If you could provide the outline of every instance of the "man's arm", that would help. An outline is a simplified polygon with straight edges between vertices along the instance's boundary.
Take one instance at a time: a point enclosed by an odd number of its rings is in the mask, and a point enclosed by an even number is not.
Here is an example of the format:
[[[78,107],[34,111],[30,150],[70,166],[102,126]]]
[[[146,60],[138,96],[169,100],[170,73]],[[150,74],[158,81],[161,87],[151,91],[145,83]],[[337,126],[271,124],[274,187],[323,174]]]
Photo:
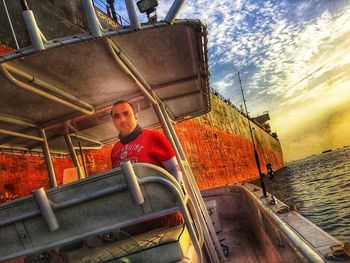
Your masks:
[[[166,170],[175,177],[177,181],[178,181],[181,185],[183,180],[182,176],[182,173],[179,167],[176,157],[175,156],[167,160],[162,162],[163,165]]]
[[[174,176],[177,181],[181,184],[183,179],[181,169],[180,171],[179,166],[176,158],[175,153],[170,143],[166,137],[158,131],[154,131],[153,134],[153,153],[157,160],[162,163],[162,165],[170,174]]]

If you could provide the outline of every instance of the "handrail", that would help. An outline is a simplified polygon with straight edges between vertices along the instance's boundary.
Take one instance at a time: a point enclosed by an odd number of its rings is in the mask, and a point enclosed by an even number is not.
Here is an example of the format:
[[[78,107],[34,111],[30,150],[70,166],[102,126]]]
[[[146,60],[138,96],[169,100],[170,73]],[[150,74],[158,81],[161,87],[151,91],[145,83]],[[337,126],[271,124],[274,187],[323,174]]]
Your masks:
[[[87,150],[88,149],[100,149],[102,148],[104,144],[103,143],[99,141],[83,135],[75,133],[71,133],[70,136],[70,137],[74,137],[78,139],[84,140],[90,142],[95,143],[99,146],[82,146],[81,149]],[[79,147],[74,147],[74,149],[79,149],[81,148]]]
[[[36,136],[33,136],[20,133],[8,130],[2,129],[0,129],[0,134],[3,134],[16,137],[32,140],[39,141],[44,141],[44,139]]]
[[[285,222],[281,220],[278,216],[265,206],[261,206],[261,209],[264,209],[267,213],[268,215],[272,217],[272,218],[282,231],[287,237],[287,238],[291,240],[296,247],[296,248],[300,250],[304,256],[306,256],[309,261],[310,259],[310,262],[324,262],[324,259],[316,252],[310,246],[302,237]],[[255,202],[262,203],[262,201],[253,193],[248,189],[247,188],[242,186],[238,186],[245,190],[245,192],[249,194]]]
[[[48,173],[50,184],[51,187],[55,187],[57,186],[57,182],[55,173],[52,161],[50,154],[50,151],[46,134],[45,130],[43,128],[39,128],[38,130],[39,134],[43,139],[42,148],[44,155],[45,162],[48,172]]]
[[[157,181],[165,186],[168,186],[173,193],[176,197],[179,202],[183,218],[184,218],[186,226],[189,232],[191,239],[194,244],[197,254],[199,257],[199,262],[203,262],[203,257],[200,245],[199,246],[199,241],[196,235],[193,227],[190,220],[190,214],[188,210],[181,197],[181,190],[175,187],[175,185],[170,182],[166,179],[153,176],[148,177],[139,179],[141,183],[153,183],[157,182]]]
[[[35,153],[39,155],[37,156],[42,156],[39,154],[43,154],[43,151],[41,150],[37,150],[33,151],[33,150],[26,147],[15,146],[1,145],[0,146],[0,152],[3,148],[6,153],[9,152],[9,154],[24,154],[28,152],[29,153]],[[64,156],[69,154],[67,152],[51,150],[50,151],[51,154],[64,155]]]
[[[144,215],[107,226],[101,229],[91,231],[67,239],[63,241],[61,240],[55,242],[49,245],[58,246],[68,242],[72,242],[83,239],[89,236],[96,235],[102,232],[109,231],[113,229],[117,229],[149,220],[175,212],[180,210],[184,219],[185,223],[199,259],[199,262],[203,262],[203,258],[200,245],[190,219],[191,217],[186,205],[188,200],[186,195],[184,195],[179,185],[173,177],[165,171],[160,171],[167,177],[165,178],[158,176],[150,176],[138,178],[138,183],[144,185],[157,183],[162,185],[169,189],[175,197],[178,202],[178,206],[164,209],[160,211],[148,213]],[[53,211],[58,210],[99,198],[118,192],[125,191],[128,187],[124,184],[120,184],[108,187],[98,191],[89,193],[89,195],[83,195],[80,197],[56,204],[51,201],[49,201],[51,207]],[[20,216],[7,218],[4,220],[0,221],[0,227],[4,226],[35,217],[40,215],[40,211],[37,207],[37,210],[29,212]],[[135,167],[142,165],[147,166],[159,171],[162,169],[148,164],[136,164]],[[11,258],[14,256],[22,256],[26,253],[20,252],[15,255],[11,255]],[[42,250],[45,247],[36,247],[33,252]],[[9,259],[9,258],[2,258],[2,260]]]
[[[79,161],[72,143],[71,136],[70,138],[68,131],[64,136],[65,141],[70,154],[70,156],[72,160],[74,165],[77,169],[79,179],[82,179],[86,177],[85,173],[83,173],[83,172],[80,165]]]
[[[44,97],[46,98],[67,106],[74,109],[86,114],[91,115],[93,114],[95,110],[93,106],[58,88],[27,73],[15,67],[5,63],[0,65],[1,71],[7,79],[17,86],[28,91]],[[20,76],[25,79],[34,83],[50,91],[58,94],[66,99],[73,101],[74,103],[70,102],[59,97],[37,88],[21,81],[14,77],[10,72],[12,72]],[[77,105],[78,104],[85,106],[85,108]]]
[[[29,122],[29,121],[14,117],[15,116],[3,115],[5,114],[0,114],[0,122],[5,122],[17,125],[30,127],[35,128],[39,127],[38,126],[32,122]]]
[[[221,248],[219,241],[212,223],[196,182],[192,173],[191,169],[188,164],[186,156],[179,141],[175,131],[171,123],[166,110],[162,103],[159,108],[160,112],[164,119],[168,128],[166,132],[170,132],[171,143],[172,143],[177,155],[179,154],[178,159],[179,165],[182,171],[184,171],[186,183],[185,185],[188,189],[191,196],[196,204],[195,208],[199,210],[197,213],[200,213],[204,216],[201,216],[200,221],[208,227],[204,229],[203,234],[205,238],[206,244],[210,255],[213,262],[219,262],[219,260],[224,261],[225,257]]]
[[[112,40],[108,39],[107,38],[105,42],[106,44],[108,49],[111,54],[120,67],[124,70],[126,74],[130,76],[135,82],[135,83],[139,88],[142,93],[150,100],[152,104],[157,104],[157,102],[154,96],[151,91],[152,90],[148,83],[147,83],[141,75],[128,59]]]

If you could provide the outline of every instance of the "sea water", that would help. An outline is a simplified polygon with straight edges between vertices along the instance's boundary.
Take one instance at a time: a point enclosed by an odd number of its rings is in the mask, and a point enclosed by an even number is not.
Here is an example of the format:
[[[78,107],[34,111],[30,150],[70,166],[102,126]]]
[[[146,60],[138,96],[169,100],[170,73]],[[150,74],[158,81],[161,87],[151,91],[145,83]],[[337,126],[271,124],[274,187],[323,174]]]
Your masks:
[[[286,164],[284,168],[277,172],[272,180],[266,177],[264,179],[267,191],[288,205],[295,204],[298,210],[298,212],[324,230],[341,241],[350,241],[350,147],[345,147],[329,152],[312,156]]]

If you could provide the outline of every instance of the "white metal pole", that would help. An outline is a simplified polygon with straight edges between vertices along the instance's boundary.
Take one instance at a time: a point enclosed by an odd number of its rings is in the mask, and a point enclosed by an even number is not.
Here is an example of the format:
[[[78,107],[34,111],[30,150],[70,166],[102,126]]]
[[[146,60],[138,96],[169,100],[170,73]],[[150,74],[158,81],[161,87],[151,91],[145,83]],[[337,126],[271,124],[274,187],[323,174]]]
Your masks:
[[[140,23],[137,15],[136,8],[134,0],[125,0],[125,3],[127,10],[130,22],[130,26],[134,29],[137,30],[141,29],[141,25]]]
[[[91,0],[83,0],[82,2],[85,13],[88,21],[89,27],[91,33],[94,38],[100,38],[102,37],[102,33],[100,29],[100,24],[96,16],[93,5]]]
[[[12,23],[8,10],[5,0],[3,0],[3,3],[5,8],[6,14],[8,18],[9,23],[11,28],[11,31],[13,35],[17,50],[19,50],[20,49],[16,36]]]
[[[175,0],[168,13],[165,19],[163,20],[165,21],[171,25],[173,24],[178,13],[180,9],[184,2],[184,0]]]

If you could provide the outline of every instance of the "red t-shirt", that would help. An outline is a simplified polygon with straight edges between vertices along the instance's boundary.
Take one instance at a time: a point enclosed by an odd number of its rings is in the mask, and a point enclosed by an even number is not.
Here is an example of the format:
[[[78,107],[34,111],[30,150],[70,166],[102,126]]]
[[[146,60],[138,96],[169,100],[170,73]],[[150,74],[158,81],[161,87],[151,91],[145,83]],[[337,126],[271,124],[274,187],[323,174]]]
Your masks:
[[[112,149],[111,153],[111,157],[112,167],[114,168],[118,166],[123,162],[127,161],[136,162],[141,162],[153,164],[158,166],[163,167],[162,162],[166,161],[170,159],[175,156],[174,152],[170,143],[163,134],[158,131],[141,129],[142,131],[135,140],[132,141],[127,144],[122,144],[120,141],[116,142]]]

